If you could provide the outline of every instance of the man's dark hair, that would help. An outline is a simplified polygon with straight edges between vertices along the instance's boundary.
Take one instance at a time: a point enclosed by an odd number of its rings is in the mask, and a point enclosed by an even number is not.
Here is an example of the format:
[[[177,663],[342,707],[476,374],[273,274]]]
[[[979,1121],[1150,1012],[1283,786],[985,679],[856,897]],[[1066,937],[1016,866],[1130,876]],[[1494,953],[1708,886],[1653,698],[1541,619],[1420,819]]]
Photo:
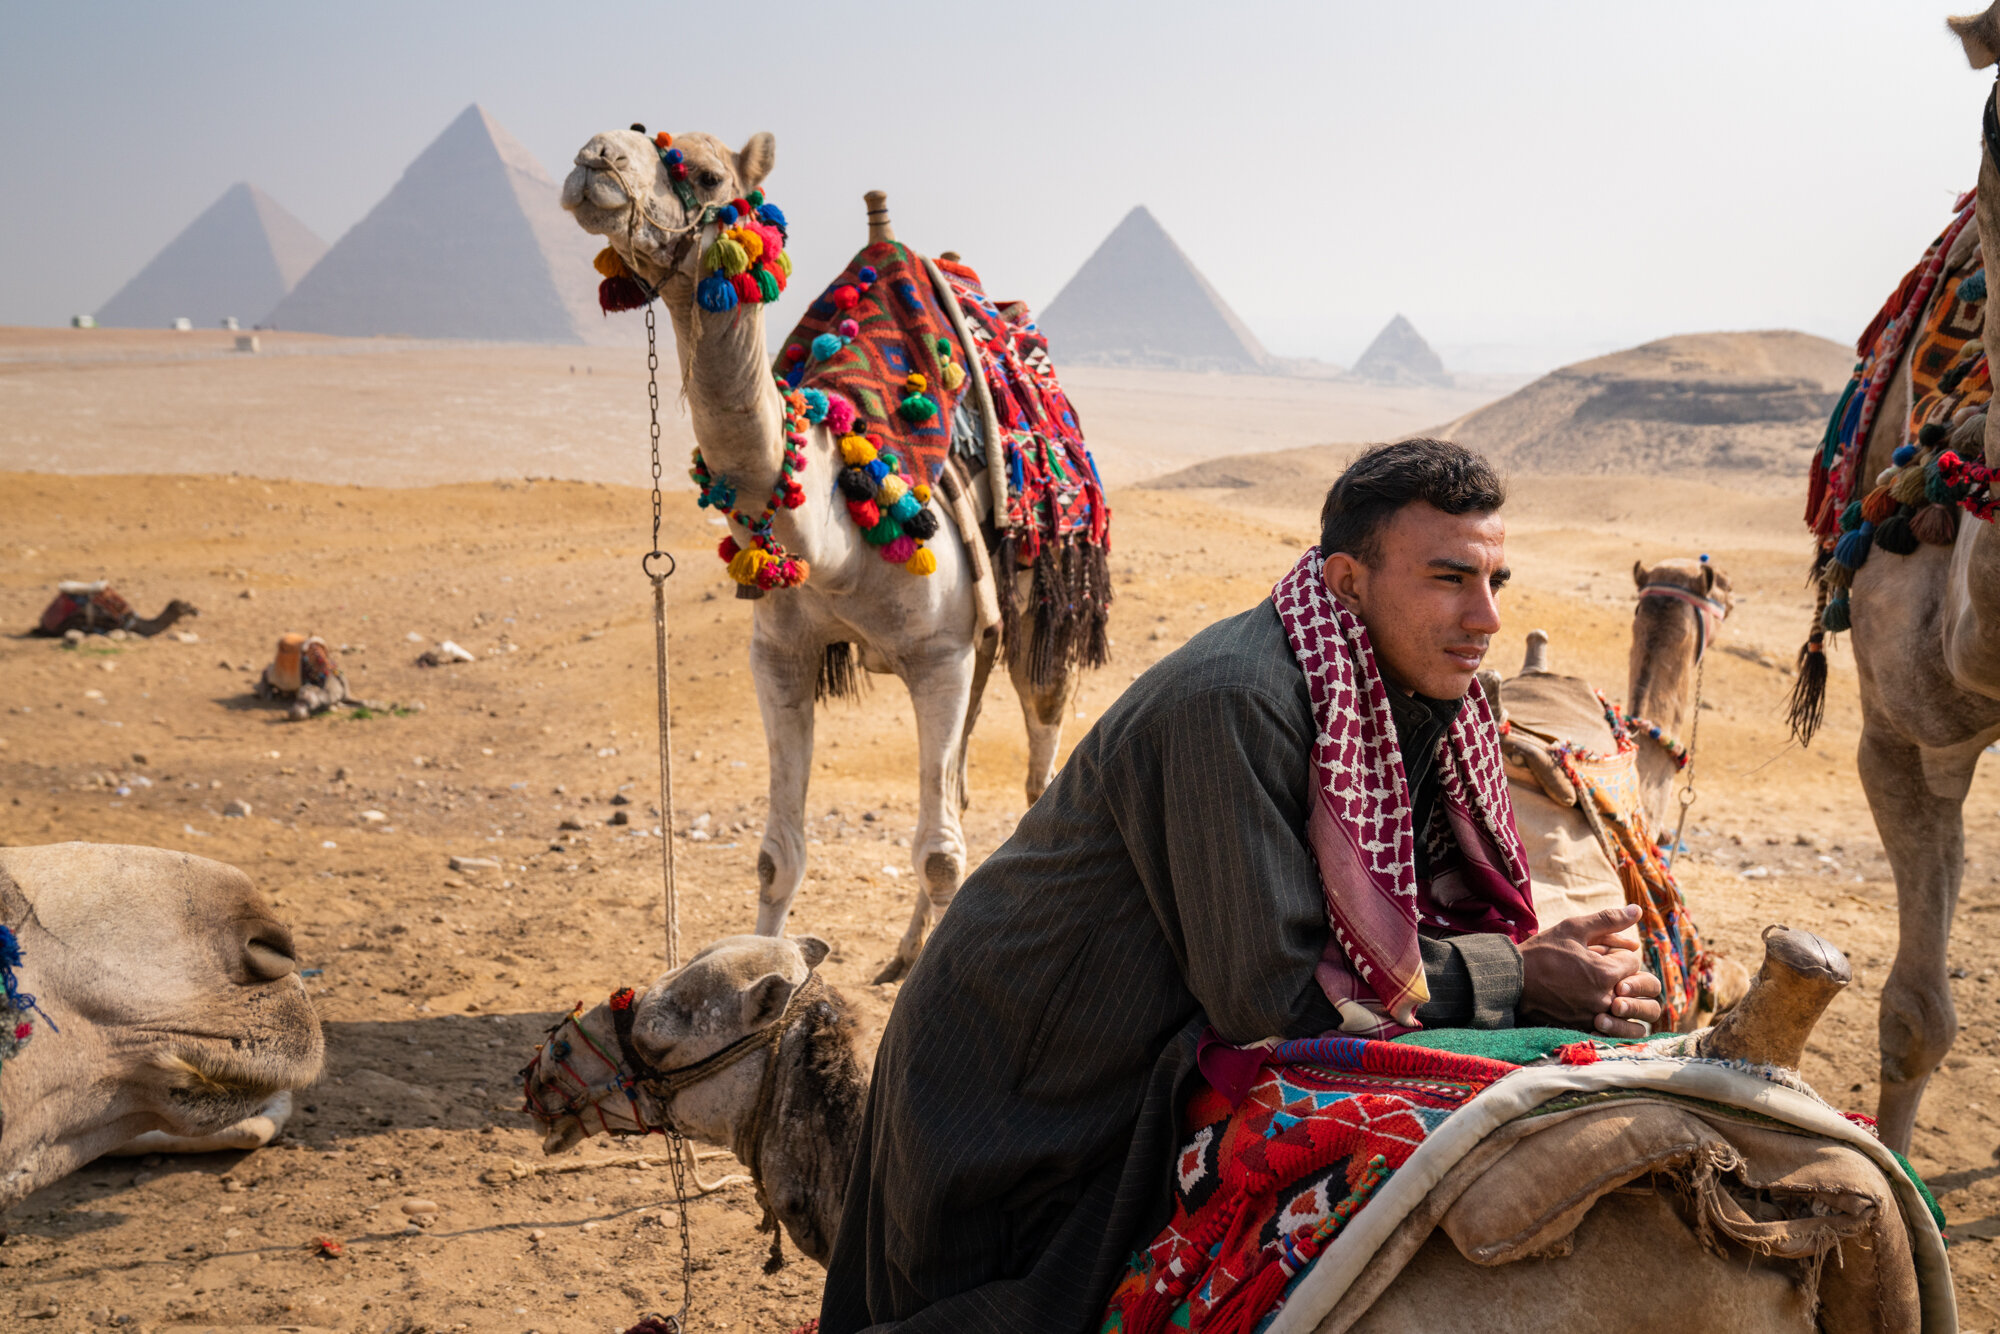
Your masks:
[[[1415,438],[1371,447],[1354,460],[1329,490],[1322,509],[1321,556],[1343,551],[1371,567],[1379,557],[1379,532],[1395,513],[1410,503],[1425,502],[1450,515],[1499,509],[1505,502],[1505,485],[1484,455],[1454,443],[1428,438]]]

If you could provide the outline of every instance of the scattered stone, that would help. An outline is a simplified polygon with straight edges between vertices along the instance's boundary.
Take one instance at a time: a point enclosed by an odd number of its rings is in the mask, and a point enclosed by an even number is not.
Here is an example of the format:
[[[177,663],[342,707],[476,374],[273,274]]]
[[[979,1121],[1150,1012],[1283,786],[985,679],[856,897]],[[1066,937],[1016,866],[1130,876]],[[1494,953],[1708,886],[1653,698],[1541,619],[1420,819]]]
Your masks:
[[[255,590],[250,588],[246,588],[239,593],[239,599],[246,600],[254,600],[255,596]]]
[[[72,647],[80,645],[84,639],[83,631],[73,628],[65,632],[63,638],[65,644]]]
[[[385,823],[388,818],[385,813],[378,810],[371,809],[360,812],[360,819],[368,823]]]
[[[107,633],[107,638],[115,642],[123,642],[129,637],[127,632],[121,628],[114,628]]]
[[[145,765],[149,762],[146,754],[142,752],[134,752],[131,756],[131,762],[137,765]]]
[[[584,827],[581,822],[573,818],[566,818],[560,822],[558,827],[560,831],[581,831]]]
[[[251,804],[241,799],[233,799],[224,805],[222,813],[225,818],[245,818],[252,814],[252,808]]]
[[[613,811],[606,823],[611,826],[625,826],[629,824],[629,813],[623,810]]]
[[[191,631],[176,631],[173,636],[175,640],[183,644],[194,644],[199,642],[199,635]]]
[[[630,799],[619,793],[610,798],[609,804],[616,806],[630,805]]]
[[[451,856],[448,860],[448,869],[463,874],[476,874],[483,871],[500,871],[502,867],[500,862],[493,858],[470,856]]]
[[[400,1206],[402,1212],[407,1216],[414,1218],[434,1216],[441,1211],[439,1205],[434,1201],[418,1198],[405,1199]]]

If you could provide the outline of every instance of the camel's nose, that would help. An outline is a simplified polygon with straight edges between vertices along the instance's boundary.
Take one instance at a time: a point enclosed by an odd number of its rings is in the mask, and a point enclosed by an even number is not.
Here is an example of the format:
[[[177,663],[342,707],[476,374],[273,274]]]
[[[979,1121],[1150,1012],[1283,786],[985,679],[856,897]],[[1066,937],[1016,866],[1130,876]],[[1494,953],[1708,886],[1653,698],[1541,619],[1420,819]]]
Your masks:
[[[608,171],[614,167],[623,166],[629,160],[626,151],[610,134],[599,134],[592,137],[573,159],[576,166],[592,170]]]
[[[239,924],[241,943],[235,979],[240,985],[255,985],[276,981],[292,974],[297,966],[293,942],[290,932],[283,924],[267,919],[246,921]]]

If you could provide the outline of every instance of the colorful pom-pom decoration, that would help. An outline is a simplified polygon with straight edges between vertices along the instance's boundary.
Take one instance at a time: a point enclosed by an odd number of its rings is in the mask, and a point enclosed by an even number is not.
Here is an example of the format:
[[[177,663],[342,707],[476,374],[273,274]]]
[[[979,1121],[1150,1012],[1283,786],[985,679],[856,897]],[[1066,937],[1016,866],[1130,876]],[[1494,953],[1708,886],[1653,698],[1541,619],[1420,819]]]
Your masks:
[[[904,562],[904,568],[913,575],[928,576],[937,570],[936,556],[927,548],[919,547]]]
[[[877,280],[878,272],[871,266],[865,266],[856,274],[861,283],[871,285]]]
[[[831,294],[831,299],[835,307],[840,310],[852,310],[858,302],[860,294],[856,288],[850,285],[842,285],[836,287]]]
[[[815,388],[808,388],[802,391],[802,397],[805,403],[805,413],[808,423],[817,424],[826,418],[829,408],[829,400],[825,393]],[[804,348],[796,348],[800,355],[792,360],[803,359]]]
[[[648,304],[649,299],[645,290],[635,278],[628,276],[606,277],[599,285],[598,298],[601,309],[605,314],[641,308]]]
[[[1915,460],[1917,448],[1910,444],[1905,444],[1898,447],[1892,454],[1892,462],[1899,467],[1906,466]]]
[[[839,335],[831,333],[822,333],[814,338],[811,347],[812,356],[814,360],[824,361],[838,354],[845,345]]]
[[[593,265],[596,271],[604,278],[613,278],[629,276],[629,271],[621,258],[612,247],[606,246],[594,258]]]
[[[905,534],[900,534],[882,547],[882,559],[893,564],[904,564],[910,560],[918,549],[915,539]]]
[[[934,400],[922,393],[912,393],[901,401],[898,408],[899,413],[907,420],[917,423],[929,420],[938,414],[938,407]]]
[[[698,284],[697,299],[701,308],[712,313],[719,313],[731,310],[738,304],[738,295],[735,287],[726,273],[718,271],[711,273]]]
[[[856,420],[857,411],[851,401],[842,396],[830,394],[826,416],[826,424],[830,430],[837,435],[845,434]]]
[[[843,319],[836,327],[836,331],[842,338],[853,339],[859,335],[859,327],[857,322],[851,319]]]
[[[964,382],[966,372],[955,362],[945,363],[942,372],[942,376],[947,392],[956,392]]]
[[[905,377],[904,387],[913,394],[923,393],[928,387],[928,380],[921,372],[913,372]]]
[[[852,467],[859,468],[878,463],[878,453],[868,438],[860,435],[848,435],[840,438],[839,444],[844,461]]]

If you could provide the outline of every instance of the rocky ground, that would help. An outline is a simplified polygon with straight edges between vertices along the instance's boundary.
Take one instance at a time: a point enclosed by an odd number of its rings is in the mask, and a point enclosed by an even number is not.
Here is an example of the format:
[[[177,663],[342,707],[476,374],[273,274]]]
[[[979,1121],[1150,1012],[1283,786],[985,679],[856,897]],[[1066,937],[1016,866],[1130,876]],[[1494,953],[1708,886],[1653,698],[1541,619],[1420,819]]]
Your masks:
[[[677,1244],[659,1146],[591,1141],[570,1159],[543,1160],[514,1083],[538,1036],[563,1010],[658,974],[662,915],[653,675],[640,491],[582,483],[485,483],[400,491],[209,476],[80,478],[0,473],[0,758],[0,841],[116,840],[180,848],[245,867],[291,922],[327,1032],[328,1070],[278,1144],[250,1155],[101,1161],[17,1206],[0,1249],[0,1313],[47,1328],[608,1331],[678,1300]],[[1807,617],[1794,503],[1687,483],[1608,486],[1600,479],[1519,478],[1509,544],[1517,575],[1497,663],[1510,672],[1531,624],[1552,631],[1558,663],[1622,692],[1633,560],[1710,549],[1736,580],[1740,605],[1706,674],[1687,892],[1712,939],[1754,959],[1758,929],[1779,920],[1825,932],[1853,956],[1858,979],[1821,1024],[1804,1073],[1836,1103],[1872,1109],[1876,1001],[1895,947],[1893,890],[1852,771],[1856,708],[1843,650],[1826,739],[1805,754],[1787,746],[1779,719],[1788,661]],[[690,555],[672,586],[677,854],[687,941],[749,929],[766,768],[744,649],[749,611],[702,551],[715,532],[681,497],[666,510],[672,544]],[[792,924],[834,942],[825,973],[855,1003],[871,1050],[896,988],[870,985],[904,927],[912,900],[913,746],[908,705],[892,682],[821,716],[811,806],[813,863]],[[1145,667],[1206,623],[1255,602],[1307,541],[1316,500],[1276,481],[1261,486],[1116,493],[1114,664],[1087,681],[1071,740]],[[1968,873],[1953,955],[1962,1037],[1925,1106],[1914,1158],[1944,1196],[1967,1329],[1992,1327],[2000,1208],[2000,949],[1982,929],[2000,905],[2000,788],[1982,774],[1969,801]],[[820,1272],[799,1259],[770,1277],[749,1191],[737,1186],[693,1203],[696,1330],[785,1331],[813,1314]],[[58,579],[102,574],[147,611],[177,595],[202,608],[176,635],[72,647],[21,637]],[[352,682],[380,708],[293,724],[255,702],[250,688],[279,633],[314,630],[342,647]],[[973,748],[969,842],[983,856],[1019,819],[1025,747],[1010,691],[996,684]],[[415,657],[448,637],[477,661],[425,670]],[[492,857],[499,869],[455,874],[451,856]]]

